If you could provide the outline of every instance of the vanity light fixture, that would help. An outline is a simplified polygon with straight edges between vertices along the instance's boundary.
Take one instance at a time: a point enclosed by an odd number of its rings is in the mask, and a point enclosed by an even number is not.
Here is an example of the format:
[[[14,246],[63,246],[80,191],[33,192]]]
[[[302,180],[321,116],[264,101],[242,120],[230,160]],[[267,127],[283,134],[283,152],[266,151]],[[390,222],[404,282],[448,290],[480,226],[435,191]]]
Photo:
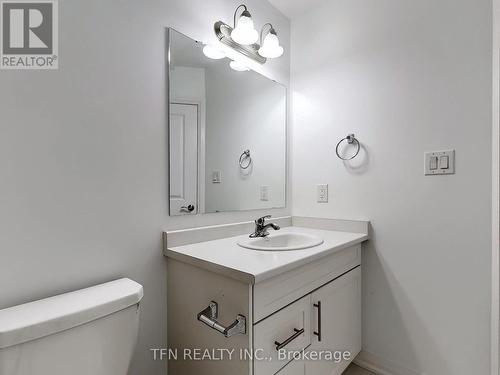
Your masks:
[[[225,52],[218,48],[212,45],[208,44],[204,46],[203,51],[204,55],[209,58],[212,59],[221,59],[225,57],[227,57],[226,56]]]
[[[280,46],[276,31],[271,23],[266,23],[262,29],[260,35],[262,46],[257,43],[259,39],[259,33],[255,30],[253,20],[245,4],[242,4],[236,8],[234,15],[234,28],[223,22],[219,21],[214,24],[214,30],[217,37],[220,42],[249,58],[263,65],[268,60],[265,58],[273,58],[280,57],[283,53],[283,47]]]
[[[231,61],[229,65],[230,65],[231,69],[242,72],[244,71],[248,71],[250,70],[247,66],[240,62],[234,60],[232,61]]]
[[[259,37],[257,30],[255,30],[253,21],[250,13],[245,5],[241,3],[236,9],[234,15],[234,28],[231,32],[231,38],[237,43],[244,45],[249,45],[253,44],[257,42]],[[244,9],[242,13],[238,16],[238,10]]]
[[[266,23],[263,27],[261,31],[261,36],[260,40],[261,42],[261,46],[258,51],[260,55],[266,58],[275,58],[279,57],[283,55],[284,50],[282,46],[280,46],[276,31],[275,30],[271,23]],[[264,39],[262,38],[266,29],[266,26],[269,26],[269,29],[266,34]]]

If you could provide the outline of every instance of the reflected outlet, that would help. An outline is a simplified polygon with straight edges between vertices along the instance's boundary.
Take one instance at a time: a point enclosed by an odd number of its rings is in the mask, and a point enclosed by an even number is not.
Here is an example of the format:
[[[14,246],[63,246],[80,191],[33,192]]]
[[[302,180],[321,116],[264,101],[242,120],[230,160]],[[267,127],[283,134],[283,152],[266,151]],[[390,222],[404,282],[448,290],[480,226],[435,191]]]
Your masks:
[[[260,200],[263,201],[269,201],[269,191],[270,187],[268,186],[261,186],[260,189]]]

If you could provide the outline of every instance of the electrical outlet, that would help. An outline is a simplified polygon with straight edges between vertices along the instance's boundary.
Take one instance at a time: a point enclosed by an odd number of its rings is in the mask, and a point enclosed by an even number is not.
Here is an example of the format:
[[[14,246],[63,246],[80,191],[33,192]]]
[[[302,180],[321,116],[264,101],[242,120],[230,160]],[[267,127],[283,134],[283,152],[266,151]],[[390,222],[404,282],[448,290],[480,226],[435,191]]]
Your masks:
[[[269,201],[269,186],[261,186],[260,189],[260,200],[263,201]]]
[[[317,185],[317,202],[320,203],[327,203],[328,201],[328,184],[319,184],[321,185]]]

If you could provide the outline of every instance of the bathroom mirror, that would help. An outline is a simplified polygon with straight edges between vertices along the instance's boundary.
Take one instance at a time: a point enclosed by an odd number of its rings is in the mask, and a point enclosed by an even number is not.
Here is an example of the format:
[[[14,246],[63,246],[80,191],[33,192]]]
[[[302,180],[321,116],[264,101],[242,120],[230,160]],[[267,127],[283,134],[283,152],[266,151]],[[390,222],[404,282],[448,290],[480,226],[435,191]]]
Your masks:
[[[171,216],[243,210],[278,208],[285,206],[286,156],[286,87],[251,70],[237,71],[232,69],[228,58],[212,59],[205,56],[202,44],[172,29],[168,29],[168,86],[169,114],[168,118],[169,150],[169,199]]]

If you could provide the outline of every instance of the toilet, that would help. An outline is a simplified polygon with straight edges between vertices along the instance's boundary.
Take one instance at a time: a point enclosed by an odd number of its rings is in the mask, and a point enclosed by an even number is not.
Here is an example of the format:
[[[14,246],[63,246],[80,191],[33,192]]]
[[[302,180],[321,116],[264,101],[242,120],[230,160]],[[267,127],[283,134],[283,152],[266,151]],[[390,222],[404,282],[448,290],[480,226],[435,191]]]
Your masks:
[[[137,339],[139,324],[139,304],[143,296],[143,286],[129,279],[124,278],[115,281],[9,308],[0,311],[0,375],[126,375],[131,361]]]

